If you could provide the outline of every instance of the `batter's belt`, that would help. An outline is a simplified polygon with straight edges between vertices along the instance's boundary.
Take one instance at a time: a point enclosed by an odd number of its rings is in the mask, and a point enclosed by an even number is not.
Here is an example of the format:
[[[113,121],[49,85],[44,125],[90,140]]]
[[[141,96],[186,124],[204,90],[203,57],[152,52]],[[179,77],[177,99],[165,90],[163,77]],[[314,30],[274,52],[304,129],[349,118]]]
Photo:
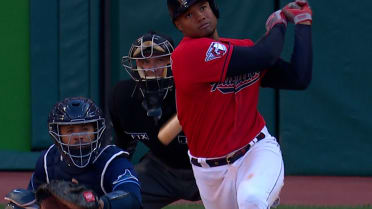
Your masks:
[[[210,166],[208,167],[213,167],[225,165],[234,163],[234,162],[245,154],[250,148],[254,144],[261,140],[265,138],[265,134],[261,132],[261,133],[257,135],[255,139],[254,139],[248,144],[242,148],[238,150],[232,154],[225,157],[218,158],[206,160],[204,161]],[[199,162],[197,158],[191,157],[191,163],[196,166],[203,167]]]

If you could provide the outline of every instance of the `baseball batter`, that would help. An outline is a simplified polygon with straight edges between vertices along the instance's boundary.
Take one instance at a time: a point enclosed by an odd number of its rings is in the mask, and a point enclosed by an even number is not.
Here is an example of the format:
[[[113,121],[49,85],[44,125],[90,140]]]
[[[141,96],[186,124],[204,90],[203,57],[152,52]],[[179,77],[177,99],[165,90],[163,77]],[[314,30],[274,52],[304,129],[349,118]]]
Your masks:
[[[219,37],[217,30],[217,20],[219,13],[214,0],[167,0],[168,8],[173,22],[177,29],[183,33],[184,37],[171,56],[173,73],[176,87],[176,99],[178,119],[188,139],[189,154],[196,180],[204,206],[208,209],[233,209],[237,208],[246,209],[268,209],[277,200],[284,181],[284,168],[280,147],[275,138],[268,132],[265,121],[257,109],[259,86],[289,89],[304,89],[310,84],[312,69],[311,25],[311,10],[306,1],[296,1],[270,15],[266,23],[266,34],[255,44],[249,39],[242,40]],[[290,62],[281,59],[280,55],[284,42],[287,21],[295,23],[295,42],[292,57]]]

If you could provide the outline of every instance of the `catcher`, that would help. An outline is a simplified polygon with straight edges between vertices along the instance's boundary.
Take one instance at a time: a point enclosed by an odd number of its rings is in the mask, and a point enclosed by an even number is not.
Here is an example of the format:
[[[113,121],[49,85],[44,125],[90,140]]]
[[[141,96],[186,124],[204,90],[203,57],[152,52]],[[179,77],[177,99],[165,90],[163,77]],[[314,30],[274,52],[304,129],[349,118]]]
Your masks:
[[[7,209],[14,208],[31,208],[54,209],[62,208],[79,209],[91,209],[142,208],[141,203],[140,186],[132,165],[127,159],[128,153],[113,145],[101,146],[104,139],[106,126],[102,111],[92,100],[81,97],[76,97],[72,98],[67,98],[62,101],[57,103],[51,111],[48,118],[49,133],[52,137],[54,144],[41,154],[39,158],[27,189],[17,189],[12,191],[4,198],[9,201]]]

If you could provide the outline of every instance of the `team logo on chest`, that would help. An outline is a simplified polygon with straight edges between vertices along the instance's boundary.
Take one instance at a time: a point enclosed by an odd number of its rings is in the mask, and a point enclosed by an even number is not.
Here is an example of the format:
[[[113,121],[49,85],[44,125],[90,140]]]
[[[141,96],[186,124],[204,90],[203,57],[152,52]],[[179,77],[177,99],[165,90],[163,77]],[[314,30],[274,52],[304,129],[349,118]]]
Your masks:
[[[217,90],[224,94],[235,93],[237,93],[243,89],[252,85],[258,80],[259,80],[260,74],[259,72],[253,72],[255,73],[250,73],[239,76],[229,77],[222,83],[221,82],[217,83],[211,83],[212,89],[211,87],[211,92],[213,92]]]
[[[212,42],[206,54],[205,62],[207,62],[215,59],[220,58],[226,54],[227,50],[226,46],[218,42]]]

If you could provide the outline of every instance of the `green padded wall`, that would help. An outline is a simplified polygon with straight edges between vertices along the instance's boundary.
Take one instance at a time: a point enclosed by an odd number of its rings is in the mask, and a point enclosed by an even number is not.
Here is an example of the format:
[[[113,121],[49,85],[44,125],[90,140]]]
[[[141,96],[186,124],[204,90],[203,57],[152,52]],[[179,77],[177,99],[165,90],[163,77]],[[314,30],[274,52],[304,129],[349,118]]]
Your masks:
[[[58,101],[66,97],[77,96],[83,96],[93,98],[99,105],[99,97],[100,43],[100,0],[65,0],[61,1],[57,0],[35,0],[30,2],[31,48],[31,93],[32,103],[31,107],[32,113],[32,149],[37,150],[43,149],[52,143],[51,139],[48,134],[47,125],[47,116],[53,105]]]
[[[3,71],[0,84],[2,91],[1,113],[2,117],[0,127],[3,136],[0,142],[0,157],[11,160],[0,162],[0,170],[17,170],[32,169],[41,149],[45,148],[52,143],[47,131],[47,115],[55,102],[69,96],[83,96],[93,98],[99,105],[100,41],[100,0],[66,0],[62,1],[54,0],[22,0],[17,2],[5,1],[0,2],[1,44],[0,54]]]
[[[372,84],[369,80],[372,75],[370,60],[372,45],[370,40],[372,29],[372,16],[364,9],[372,6],[372,1],[359,1],[355,4],[347,0],[339,1],[314,1],[310,1],[313,11],[313,48],[314,54],[313,79],[310,88],[304,92],[281,91],[281,111],[280,132],[286,169],[286,173],[290,175],[341,175],[372,176],[372,159],[371,155],[372,143],[370,136],[372,135],[372,112],[370,106],[372,102],[371,92]]]
[[[1,95],[0,112],[1,117],[0,122],[0,132],[2,135],[0,142],[0,159],[4,159],[0,163],[0,170],[17,170],[32,169],[39,153],[34,153],[28,152],[31,147],[31,123],[30,100],[30,69],[29,65],[30,61],[29,52],[29,4],[28,0],[21,0],[19,1],[1,1],[0,6],[0,60],[2,71],[0,82]]]
[[[30,112],[29,108],[30,104],[29,83],[30,85],[29,60],[29,9],[28,0],[21,0],[17,1],[0,1],[0,59],[1,67],[0,86],[1,92],[0,113],[1,117],[0,122],[0,131],[1,135],[0,146],[0,150],[10,149],[20,151],[26,151],[30,149],[31,132],[30,127]]]

